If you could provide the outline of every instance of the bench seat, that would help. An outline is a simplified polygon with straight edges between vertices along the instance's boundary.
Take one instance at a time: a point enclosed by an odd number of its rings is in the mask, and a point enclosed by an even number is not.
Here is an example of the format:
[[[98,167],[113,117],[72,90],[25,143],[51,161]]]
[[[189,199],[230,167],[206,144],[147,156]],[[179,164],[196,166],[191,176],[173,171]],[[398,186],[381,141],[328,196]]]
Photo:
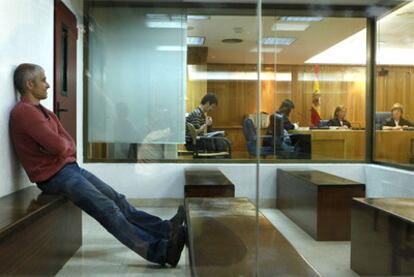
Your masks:
[[[310,265],[294,248],[289,242],[270,222],[266,217],[259,213],[259,225],[260,235],[258,251],[258,271],[256,275],[256,207],[246,198],[187,198],[185,201],[187,216],[190,264],[192,276],[321,276]]]
[[[81,210],[75,206],[63,196],[43,194],[36,186],[31,186],[0,198],[0,275],[31,275],[54,276],[82,245]]]

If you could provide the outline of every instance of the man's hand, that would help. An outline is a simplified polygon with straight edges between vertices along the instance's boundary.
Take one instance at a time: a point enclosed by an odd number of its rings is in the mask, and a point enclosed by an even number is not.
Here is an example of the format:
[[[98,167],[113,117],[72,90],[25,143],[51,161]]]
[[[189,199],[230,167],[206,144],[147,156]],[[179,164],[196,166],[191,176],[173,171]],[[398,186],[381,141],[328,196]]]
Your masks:
[[[212,119],[213,118],[209,116],[207,117],[206,118],[206,124],[207,126],[211,126],[213,122]]]

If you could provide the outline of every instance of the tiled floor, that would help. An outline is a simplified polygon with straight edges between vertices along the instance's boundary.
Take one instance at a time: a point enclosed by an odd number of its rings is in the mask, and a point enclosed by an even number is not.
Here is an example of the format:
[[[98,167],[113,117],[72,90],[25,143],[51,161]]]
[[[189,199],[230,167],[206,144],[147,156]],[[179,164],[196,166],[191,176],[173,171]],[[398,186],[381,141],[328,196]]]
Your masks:
[[[154,277],[163,276],[190,276],[189,271],[187,255],[187,250],[183,251],[181,259],[178,266],[174,269],[168,268],[161,268],[156,265],[150,264],[133,252],[121,244],[108,233],[96,222],[88,216],[84,214],[83,219],[83,245],[75,255],[62,269],[57,276],[115,276],[119,275],[144,276],[150,276]],[[324,276],[332,277],[359,276],[349,269],[350,251],[350,246],[349,242],[316,242],[280,212],[280,211],[273,209],[263,209],[262,212],[291,242],[306,259]],[[172,216],[176,210],[175,208],[145,208],[144,210],[148,212],[159,216],[163,218],[168,218]]]

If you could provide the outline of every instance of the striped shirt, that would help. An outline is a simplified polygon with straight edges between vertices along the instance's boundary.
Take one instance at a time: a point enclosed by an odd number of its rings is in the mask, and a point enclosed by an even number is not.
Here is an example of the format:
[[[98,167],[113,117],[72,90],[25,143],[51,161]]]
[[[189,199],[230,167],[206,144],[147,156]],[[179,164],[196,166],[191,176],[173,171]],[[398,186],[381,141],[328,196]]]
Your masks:
[[[200,129],[200,128],[206,121],[206,117],[204,113],[200,107],[198,107],[188,115],[186,119],[186,123],[191,123],[196,129]],[[191,135],[187,126],[186,127],[186,141],[191,141]],[[207,128],[210,129],[211,125]]]

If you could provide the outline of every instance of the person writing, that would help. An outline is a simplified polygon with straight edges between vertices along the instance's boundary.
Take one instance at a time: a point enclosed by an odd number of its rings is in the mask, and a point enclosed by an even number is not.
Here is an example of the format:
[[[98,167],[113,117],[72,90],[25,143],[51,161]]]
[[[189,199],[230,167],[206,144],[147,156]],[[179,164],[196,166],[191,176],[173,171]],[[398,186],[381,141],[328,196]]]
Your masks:
[[[76,146],[74,141],[59,121],[55,114],[41,105],[40,101],[46,99],[49,86],[43,68],[38,65],[25,63],[18,66],[14,73],[14,85],[21,96],[20,100],[11,111],[9,125],[11,137],[17,156],[31,181],[37,184],[38,188],[48,194],[61,194],[65,196],[77,206],[95,219],[109,232],[121,242],[146,260],[162,265],[168,264],[173,267],[177,266],[185,241],[185,230],[183,225],[185,214],[184,207],[180,206],[175,216],[169,220],[163,220],[157,217],[139,210],[127,202],[124,195],[120,194],[93,174],[78,166],[76,162]]]
[[[386,120],[383,126],[383,130],[401,130],[404,128],[413,127],[413,124],[409,121],[405,119],[402,117],[403,113],[403,107],[400,103],[396,103],[392,106],[391,111],[391,117]]]
[[[338,127],[342,129],[347,129],[352,127],[350,122],[345,119],[347,110],[343,105],[341,105],[336,107],[333,116],[333,118],[328,121],[327,125],[329,126],[333,126]]]
[[[267,130],[267,135],[271,135],[273,137],[272,144],[281,149],[290,152],[294,151],[294,146],[287,131],[293,130],[299,128],[297,123],[292,124],[289,119],[290,114],[295,107],[293,102],[289,99],[285,99],[281,104],[279,108],[275,113],[270,116],[270,123]],[[279,118],[279,120],[276,119]]]
[[[218,99],[216,95],[212,93],[207,93],[201,100],[200,105],[186,117],[186,123],[191,123],[196,130],[197,135],[202,135],[212,131],[212,127],[213,121],[211,117],[205,114],[214,110],[218,104]],[[187,126],[186,129],[186,150],[194,150],[193,147],[191,134]],[[201,148],[206,146],[200,145]],[[201,144],[203,143],[200,141]]]

